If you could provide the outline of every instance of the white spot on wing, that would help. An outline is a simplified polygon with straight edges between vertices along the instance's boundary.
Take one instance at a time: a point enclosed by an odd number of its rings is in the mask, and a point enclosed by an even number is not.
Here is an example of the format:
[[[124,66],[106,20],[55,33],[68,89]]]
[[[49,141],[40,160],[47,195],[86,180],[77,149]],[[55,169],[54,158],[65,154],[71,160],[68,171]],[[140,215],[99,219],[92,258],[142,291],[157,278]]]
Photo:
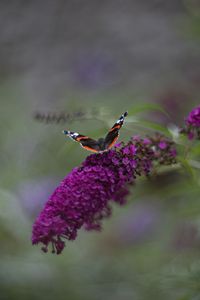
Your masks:
[[[80,134],[76,133],[71,134],[72,137],[76,137]]]
[[[116,123],[119,124],[123,122],[124,121],[124,117],[122,116],[121,116]]]

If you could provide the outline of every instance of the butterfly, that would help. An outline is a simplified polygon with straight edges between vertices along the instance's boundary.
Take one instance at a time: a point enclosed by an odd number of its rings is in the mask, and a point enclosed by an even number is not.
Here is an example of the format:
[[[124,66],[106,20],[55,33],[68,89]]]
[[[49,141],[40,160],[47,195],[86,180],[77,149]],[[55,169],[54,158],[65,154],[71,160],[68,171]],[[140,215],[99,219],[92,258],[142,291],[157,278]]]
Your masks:
[[[76,132],[68,131],[63,129],[63,133],[71,138],[75,141],[79,142],[81,146],[85,149],[89,151],[96,152],[96,153],[105,151],[111,148],[116,142],[119,136],[119,131],[121,128],[124,122],[125,117],[128,115],[128,112],[123,113],[120,117],[109,131],[105,137],[106,138],[100,138],[97,140],[92,139],[87,136],[82,135]]]

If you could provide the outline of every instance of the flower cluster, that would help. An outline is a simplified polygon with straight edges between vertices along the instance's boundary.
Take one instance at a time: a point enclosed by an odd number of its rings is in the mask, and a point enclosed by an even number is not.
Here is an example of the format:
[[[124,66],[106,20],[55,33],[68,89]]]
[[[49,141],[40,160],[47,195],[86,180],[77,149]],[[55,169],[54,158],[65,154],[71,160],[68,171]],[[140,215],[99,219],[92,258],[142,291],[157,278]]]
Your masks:
[[[101,230],[101,222],[103,218],[110,216],[111,212],[110,202],[113,201],[121,205],[125,203],[126,197],[128,194],[128,184],[132,184],[137,176],[148,175],[153,165],[153,161],[155,160],[162,164],[166,161],[168,163],[172,163],[175,155],[172,148],[172,143],[165,138],[157,135],[156,137],[143,139],[138,136],[134,137],[127,144],[121,143],[117,145],[113,150],[88,156],[81,166],[72,170],[72,171],[60,184],[56,189],[47,202],[43,210],[36,220],[33,226],[32,243],[37,244],[40,242],[44,244],[43,251],[47,252],[49,244],[52,244],[52,252],[61,253],[65,245],[63,239],[72,240],[76,238],[78,230],[83,227],[89,230]]]
[[[177,153],[174,142],[171,140],[160,134],[156,133],[155,135],[149,138],[150,142],[151,142],[152,148],[154,151],[154,161],[157,161],[159,164],[164,165],[170,165],[176,163],[176,157]]]
[[[181,133],[187,134],[188,138],[191,140],[195,138],[198,139],[200,139],[200,104],[199,106],[195,108],[191,111],[186,119],[185,124],[185,128],[181,129]]]

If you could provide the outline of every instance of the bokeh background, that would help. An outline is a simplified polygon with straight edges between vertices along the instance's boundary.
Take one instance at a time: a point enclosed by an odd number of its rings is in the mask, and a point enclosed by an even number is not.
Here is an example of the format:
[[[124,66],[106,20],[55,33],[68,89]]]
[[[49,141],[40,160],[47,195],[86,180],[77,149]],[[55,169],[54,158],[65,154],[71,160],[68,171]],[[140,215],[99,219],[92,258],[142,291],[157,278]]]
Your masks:
[[[166,170],[160,176],[139,180],[132,190],[125,207],[113,206],[113,217],[104,222],[104,228],[101,233],[81,231],[76,241],[68,243],[62,255],[44,254],[39,247],[31,245],[31,230],[33,221],[54,189],[72,168],[80,164],[88,153],[60,133],[64,129],[70,129],[97,138],[105,133],[115,120],[126,110],[131,111],[119,139],[126,141],[134,134],[150,134],[155,129],[163,131],[170,124],[181,125],[188,112],[199,103],[200,91],[200,2],[196,0],[110,0],[104,1],[90,0],[24,1],[0,1],[0,124],[1,128],[0,183],[0,299],[19,299],[120,300],[147,300],[151,299],[200,300],[200,226],[199,179],[193,180],[186,170],[172,169]],[[49,120],[40,116],[65,115],[65,118]],[[147,108],[157,108],[157,104],[167,112],[168,116],[157,109],[150,113]]]

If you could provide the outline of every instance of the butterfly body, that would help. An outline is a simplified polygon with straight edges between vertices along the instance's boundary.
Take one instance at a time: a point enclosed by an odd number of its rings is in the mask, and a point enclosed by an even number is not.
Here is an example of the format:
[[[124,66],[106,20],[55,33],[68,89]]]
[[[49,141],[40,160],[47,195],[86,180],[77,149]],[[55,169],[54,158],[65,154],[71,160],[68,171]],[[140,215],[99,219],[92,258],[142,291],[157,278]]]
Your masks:
[[[83,148],[89,151],[96,152],[102,152],[107,150],[111,148],[116,142],[119,136],[119,131],[123,125],[124,119],[128,114],[126,111],[117,121],[109,131],[105,137],[106,138],[100,138],[97,140],[92,139],[87,136],[85,136],[75,132],[64,130],[63,133],[71,138],[75,141],[79,142]]]
[[[100,149],[100,151],[104,151],[106,149],[105,140],[104,138],[99,138],[97,141],[98,145]]]

